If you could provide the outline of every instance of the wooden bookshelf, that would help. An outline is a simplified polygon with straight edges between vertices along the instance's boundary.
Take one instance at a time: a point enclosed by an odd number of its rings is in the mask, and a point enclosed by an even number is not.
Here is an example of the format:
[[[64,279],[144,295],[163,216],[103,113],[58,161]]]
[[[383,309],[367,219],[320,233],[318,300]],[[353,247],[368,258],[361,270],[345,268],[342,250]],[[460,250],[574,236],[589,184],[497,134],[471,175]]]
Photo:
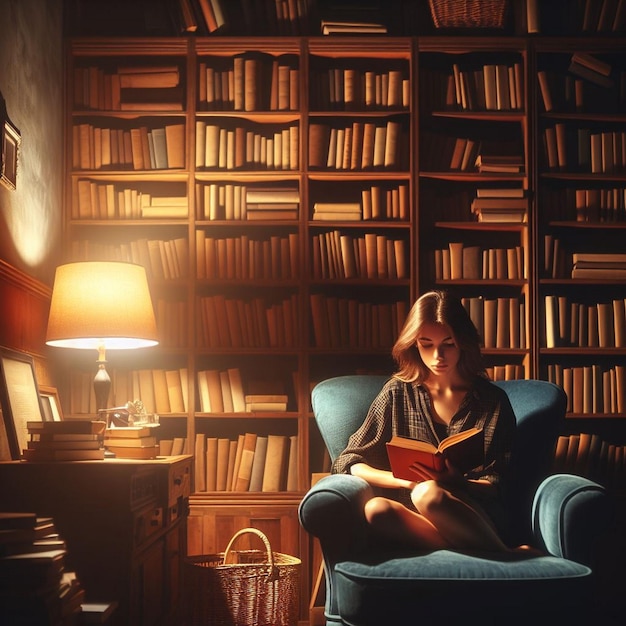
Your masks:
[[[623,195],[626,188],[626,160],[623,155],[624,89],[626,78],[626,57],[607,41],[595,38],[591,40],[547,41],[537,45],[537,132],[545,141],[537,149],[538,241],[540,263],[538,286],[540,297],[546,304],[537,321],[541,329],[539,369],[540,375],[563,385],[568,394],[568,415],[585,426],[590,418],[623,418],[625,409],[623,395],[624,339],[621,330],[625,321],[623,283],[600,270],[581,278],[577,276],[574,264],[577,254],[604,254],[622,251],[626,220]],[[557,143],[549,150],[549,136]]]
[[[114,258],[143,263],[148,269],[162,341],[158,349],[111,357],[116,405],[139,393],[139,371],[181,380],[180,400],[160,411],[162,441],[185,440],[186,452],[196,455],[196,478],[189,525],[189,554],[220,552],[238,526],[254,525],[265,531],[275,549],[307,557],[309,547],[297,523],[297,506],[314,473],[328,471],[327,458],[310,409],[310,389],[315,382],[331,376],[359,372],[391,373],[390,348],[409,307],[418,294],[435,286],[449,288],[464,300],[483,336],[486,361],[494,378],[554,378],[586,366],[619,372],[626,364],[624,346],[546,345],[546,296],[554,296],[586,306],[624,300],[623,280],[573,278],[550,255],[622,250],[625,173],[620,167],[600,172],[546,163],[545,130],[559,125],[567,140],[578,127],[615,132],[626,121],[620,109],[592,96],[590,108],[555,106],[546,112],[538,72],[567,73],[573,52],[584,52],[611,64],[623,81],[624,55],[615,51],[620,36],[551,37],[548,25],[545,36],[515,36],[430,34],[402,37],[309,37],[81,38],[68,40],[66,260]],[[208,439],[238,441],[248,434],[286,438],[295,454],[288,488],[286,473],[278,491],[214,489],[206,477]],[[244,394],[286,396],[285,406],[247,411],[202,401],[200,373],[238,371]],[[623,436],[624,411],[572,410],[568,429],[598,429],[606,438]],[[577,220],[576,189],[621,199],[616,220]],[[163,73],[161,85],[146,92],[107,92],[132,69]],[[89,357],[63,355],[72,371],[62,392],[69,408],[72,384],[83,389],[94,367]],[[121,149],[137,132],[149,149],[141,162]],[[494,220],[477,200],[494,196],[504,199]],[[149,157],[165,134],[165,161]],[[303,576],[303,615],[308,601],[308,575]],[[554,78],[555,103],[567,90]],[[87,397],[79,409],[71,414],[93,410]]]

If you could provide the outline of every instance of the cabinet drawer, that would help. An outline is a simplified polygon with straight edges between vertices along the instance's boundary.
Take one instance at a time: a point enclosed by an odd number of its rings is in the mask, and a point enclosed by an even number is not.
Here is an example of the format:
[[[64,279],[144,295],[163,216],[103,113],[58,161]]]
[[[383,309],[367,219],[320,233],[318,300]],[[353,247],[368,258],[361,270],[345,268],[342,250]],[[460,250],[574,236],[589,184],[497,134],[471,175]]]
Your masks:
[[[170,467],[168,475],[167,494],[167,503],[169,507],[176,505],[180,498],[185,499],[189,497],[191,489],[191,459],[186,459],[178,463],[174,464]]]
[[[164,516],[163,507],[153,506],[149,506],[135,514],[134,521],[134,531],[133,536],[135,549],[139,547],[147,540],[164,527]]]

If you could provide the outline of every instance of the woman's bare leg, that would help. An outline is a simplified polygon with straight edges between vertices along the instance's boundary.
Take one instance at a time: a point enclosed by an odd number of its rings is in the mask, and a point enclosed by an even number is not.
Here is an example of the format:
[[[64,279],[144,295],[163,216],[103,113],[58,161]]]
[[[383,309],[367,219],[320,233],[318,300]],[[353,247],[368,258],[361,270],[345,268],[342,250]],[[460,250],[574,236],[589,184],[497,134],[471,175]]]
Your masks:
[[[508,547],[502,542],[492,525],[484,516],[469,505],[433,481],[424,481],[416,486],[412,492],[411,497],[418,511],[425,519],[429,521],[448,545],[458,549],[466,550],[495,551],[509,551]]]
[[[410,510],[396,501],[381,497],[374,497],[366,503],[364,512],[367,520],[376,532],[390,540],[422,549],[442,549],[452,547],[441,535],[432,523],[420,514]]]

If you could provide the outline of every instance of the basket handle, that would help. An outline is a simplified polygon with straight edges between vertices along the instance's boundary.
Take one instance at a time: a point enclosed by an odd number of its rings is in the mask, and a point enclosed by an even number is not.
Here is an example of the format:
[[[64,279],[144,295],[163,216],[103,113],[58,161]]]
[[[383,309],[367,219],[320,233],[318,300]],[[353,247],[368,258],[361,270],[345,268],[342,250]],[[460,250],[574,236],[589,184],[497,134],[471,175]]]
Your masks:
[[[241,536],[248,533],[254,534],[261,539],[265,547],[269,566],[268,581],[276,577],[278,573],[274,562],[274,558],[270,543],[266,535],[261,531],[255,528],[250,527],[239,530],[235,533],[229,542],[225,550],[223,560],[224,565],[228,563],[228,558],[230,555],[232,547],[235,541]]]

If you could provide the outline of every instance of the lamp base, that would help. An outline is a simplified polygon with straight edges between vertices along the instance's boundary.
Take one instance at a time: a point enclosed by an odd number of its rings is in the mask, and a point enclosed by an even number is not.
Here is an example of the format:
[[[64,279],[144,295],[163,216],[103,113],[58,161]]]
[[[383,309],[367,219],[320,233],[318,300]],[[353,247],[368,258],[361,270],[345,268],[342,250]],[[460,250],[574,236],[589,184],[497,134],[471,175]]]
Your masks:
[[[98,369],[93,382],[96,401],[96,406],[99,418],[99,413],[107,408],[109,395],[111,386],[111,381],[105,366],[107,361],[101,360],[97,360]]]

